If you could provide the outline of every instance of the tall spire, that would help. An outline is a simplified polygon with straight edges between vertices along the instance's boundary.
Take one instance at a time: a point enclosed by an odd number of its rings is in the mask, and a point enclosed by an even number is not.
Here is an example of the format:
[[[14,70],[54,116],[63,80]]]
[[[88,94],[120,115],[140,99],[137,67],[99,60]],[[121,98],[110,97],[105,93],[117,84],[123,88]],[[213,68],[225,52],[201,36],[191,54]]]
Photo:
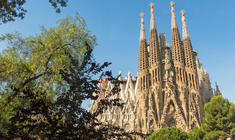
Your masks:
[[[150,28],[150,45],[149,49],[150,61],[150,66],[155,65],[153,64],[157,64],[157,66],[160,62],[160,56],[159,58],[160,53],[158,38],[156,26],[154,14],[154,5],[152,2],[150,5],[151,9],[151,13]]]
[[[191,42],[189,36],[186,24],[185,15],[185,11],[183,10],[181,10],[182,19],[183,31],[183,44],[184,52],[185,68],[185,72],[187,79],[187,84],[189,91],[189,114],[194,114],[193,116],[189,115],[189,126],[191,129],[192,124],[197,124],[197,126],[199,126],[202,120],[203,106],[201,100],[201,96],[199,90],[199,81],[198,79],[195,59],[195,55],[193,51]],[[193,105],[195,109],[192,109],[191,106],[193,107]],[[197,110],[196,112],[194,111]]]
[[[174,5],[174,2],[172,2],[170,3],[171,7],[172,21],[171,29],[172,31],[172,58],[174,62],[178,62],[182,64],[183,66],[184,64],[183,54],[182,43],[180,37],[180,36],[177,23],[176,20]]]
[[[175,77],[176,83],[178,87],[178,91],[180,92],[180,96],[179,97],[182,103],[182,107],[184,111],[186,118],[188,118],[187,105],[187,95],[185,91],[186,87],[186,77],[185,72],[184,57],[182,45],[182,43],[179,32],[178,27],[176,20],[174,5],[174,1],[169,4],[171,5],[172,23],[171,32],[172,36],[171,41],[171,48],[173,64],[174,65]]]
[[[159,46],[158,37],[156,26],[155,18],[154,13],[154,3],[150,3],[151,12],[150,27],[150,45],[149,49],[150,55],[150,66],[155,65],[155,64],[158,65],[160,64],[160,50]],[[156,68],[157,67],[153,68],[156,69]],[[159,77],[154,77],[157,78]]]
[[[185,11],[183,10],[181,10],[182,19],[183,31],[183,39],[185,39],[189,37],[189,35],[186,23],[185,16]]]
[[[151,10],[151,17],[150,26],[150,30],[155,29],[156,29],[156,26],[154,14],[154,3],[152,3],[150,4]]]
[[[141,26],[140,35],[139,50],[139,71],[141,71],[145,69],[147,69],[148,65],[148,54],[147,47],[146,38],[144,24],[144,13],[142,13],[140,14],[141,18]]]
[[[147,130],[147,120],[146,116],[148,109],[148,93],[150,82],[149,77],[149,73],[148,69],[149,67],[148,54],[147,45],[145,33],[144,22],[144,13],[142,13],[140,14],[141,18],[141,27],[140,34],[139,49],[138,68],[138,95],[139,101],[137,113],[138,115],[137,117],[139,121],[137,123],[137,128],[139,131],[146,130]]]
[[[185,62],[186,67],[190,67],[195,70],[196,70],[195,55],[194,57],[192,46],[189,35],[188,30],[186,24],[185,15],[185,11],[183,10],[181,10],[182,19],[183,33],[183,44],[184,48]]]
[[[140,42],[142,40],[146,40],[145,30],[144,23],[144,13],[140,13],[141,19],[141,23],[140,36]]]
[[[174,7],[175,4],[172,0],[170,4],[171,6],[172,20],[172,28],[171,26],[172,30],[174,28],[178,28],[178,26],[176,20],[175,12]]]
[[[149,49],[149,61],[151,72],[150,71],[151,79],[152,84],[157,83],[159,83],[161,81],[161,77],[160,60],[160,50],[159,46],[158,37],[157,33],[155,20],[154,13],[154,5],[152,2],[150,5],[151,9],[151,13],[150,28],[150,32]]]

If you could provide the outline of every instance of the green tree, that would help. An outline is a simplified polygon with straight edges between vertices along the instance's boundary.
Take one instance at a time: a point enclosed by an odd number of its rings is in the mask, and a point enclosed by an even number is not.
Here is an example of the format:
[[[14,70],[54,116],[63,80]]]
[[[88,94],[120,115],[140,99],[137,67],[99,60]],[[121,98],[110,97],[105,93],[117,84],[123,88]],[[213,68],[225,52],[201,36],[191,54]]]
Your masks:
[[[93,49],[96,44],[96,39],[86,27],[85,20],[77,14],[75,17],[68,16],[67,18],[58,21],[58,27],[46,29],[43,26],[39,35],[24,37],[18,33],[8,34],[3,35],[0,39],[8,41],[8,49],[4,50],[0,55],[0,137],[11,139],[18,137],[25,139],[106,139],[122,137],[127,137],[131,138],[131,134],[123,133],[123,130],[108,124],[102,124],[95,118],[109,105],[121,105],[118,99],[109,100],[105,99],[100,100],[99,108],[93,113],[91,113],[81,107],[82,102],[87,99],[97,99],[99,95],[100,91],[97,86],[100,80],[95,77],[108,78],[114,85],[114,87],[108,96],[118,93],[119,89],[119,84],[118,77],[114,79],[109,71],[105,72],[102,70],[110,64],[106,62],[101,65],[97,64],[92,56]]]
[[[190,140],[199,140],[203,139],[203,138],[205,134],[205,133],[202,129],[195,127],[194,129],[189,131],[188,133],[189,137]]]
[[[205,112],[205,117],[202,125],[200,128],[196,128],[188,133],[190,135],[192,139],[200,140],[201,139],[208,140],[221,139],[225,139],[229,137],[234,137],[235,119],[235,105],[232,103],[227,99],[225,99],[220,95],[221,96],[216,96],[211,99],[211,101],[206,104],[205,104],[204,108]]]
[[[189,137],[187,133],[188,132],[185,132],[175,127],[169,127],[167,128],[163,128],[156,131],[150,135],[147,139],[148,140],[185,140],[189,139]]]
[[[230,136],[228,135],[232,134],[233,128],[235,128],[235,105],[227,99],[225,99],[220,95],[221,96],[216,96],[212,98],[210,102],[206,104],[204,108],[205,110],[205,118],[202,127],[203,130],[208,133],[215,134],[218,132],[219,132],[220,136],[224,136],[225,135]],[[215,131],[217,131],[216,132],[212,132]]]
[[[27,10],[24,9],[23,6],[27,1],[28,0],[1,0],[0,3],[0,23],[5,23],[10,21],[14,21],[16,18],[20,18],[23,19],[27,11]],[[60,12],[61,7],[66,7],[68,2],[68,0],[49,0],[49,3],[55,8],[57,13],[61,13]]]

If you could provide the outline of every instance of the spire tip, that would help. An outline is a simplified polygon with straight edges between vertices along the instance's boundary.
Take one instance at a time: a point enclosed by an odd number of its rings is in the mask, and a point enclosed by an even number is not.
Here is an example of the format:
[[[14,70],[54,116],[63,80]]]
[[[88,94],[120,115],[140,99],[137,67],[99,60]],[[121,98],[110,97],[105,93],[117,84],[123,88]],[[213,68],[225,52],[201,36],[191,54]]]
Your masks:
[[[140,15],[143,19],[144,16],[144,13],[142,12],[141,11]]]
[[[172,0],[170,3],[171,7],[174,7],[175,4]]]
[[[182,11],[180,12],[183,17],[185,15],[185,11],[184,10],[180,10]]]

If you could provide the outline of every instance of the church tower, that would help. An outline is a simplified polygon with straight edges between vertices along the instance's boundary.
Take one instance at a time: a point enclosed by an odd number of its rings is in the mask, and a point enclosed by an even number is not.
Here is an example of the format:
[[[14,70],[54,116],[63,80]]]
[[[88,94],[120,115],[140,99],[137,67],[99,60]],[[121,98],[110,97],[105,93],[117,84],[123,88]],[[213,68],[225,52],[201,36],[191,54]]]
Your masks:
[[[181,41],[179,32],[178,27],[176,20],[175,12],[174,8],[174,4],[173,2],[169,3],[171,4],[172,22],[171,28],[172,38],[171,43],[172,53],[171,51],[176,74],[176,82],[179,88],[185,87],[186,82],[185,78],[184,61],[183,52],[182,43]]]
[[[182,41],[181,41],[177,23],[176,20],[174,5],[174,1],[170,3],[171,7],[171,11],[172,17],[171,22],[171,35],[172,33],[171,48],[172,58],[174,67],[176,84],[177,88],[177,92],[181,102],[184,114],[186,120],[188,120],[188,106],[187,102],[188,98],[188,92],[186,89],[186,80],[184,62],[185,64],[184,58],[184,54],[182,46]]]
[[[139,49],[138,68],[138,96],[139,100],[137,104],[138,108],[137,113],[138,122],[137,123],[137,129],[142,132],[145,133],[147,133],[147,117],[148,113],[149,97],[148,92],[149,94],[149,89],[150,81],[149,72],[148,67],[149,69],[148,52],[146,38],[144,24],[144,13],[142,13],[140,14],[141,18],[141,28],[140,32]]]
[[[153,126],[150,128],[149,127],[149,131],[156,130],[158,126],[158,122],[160,121],[160,115],[162,112],[163,101],[162,92],[162,80],[161,63],[160,50],[156,25],[154,14],[154,4],[152,3],[150,4],[151,10],[150,29],[149,51],[149,63],[150,67],[149,68],[151,88],[149,91],[149,109],[148,113],[149,122],[149,126]]]
[[[197,73],[195,56],[193,52],[192,46],[190,38],[186,24],[185,15],[185,11],[183,10],[181,10],[182,19],[183,31],[183,40],[185,65],[186,77],[187,85],[189,93],[189,100],[188,98],[189,104],[189,127],[190,129],[194,127],[195,125],[199,127],[201,123],[202,119],[203,109],[201,97],[199,91],[199,82]]]

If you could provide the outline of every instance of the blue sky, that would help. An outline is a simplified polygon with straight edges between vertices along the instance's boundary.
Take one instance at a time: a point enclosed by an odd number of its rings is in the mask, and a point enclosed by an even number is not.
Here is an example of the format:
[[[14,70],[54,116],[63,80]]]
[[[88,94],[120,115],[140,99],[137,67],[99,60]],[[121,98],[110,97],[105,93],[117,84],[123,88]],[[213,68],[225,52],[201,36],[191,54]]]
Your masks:
[[[98,62],[108,61],[113,63],[109,68],[112,69],[114,74],[117,74],[120,70],[125,77],[129,70],[133,75],[137,75],[137,65],[139,41],[140,21],[140,12],[145,12],[145,23],[147,38],[149,37],[150,9],[149,4],[151,2],[155,3],[155,15],[158,33],[166,33],[167,41],[169,44],[171,41],[171,29],[170,0],[84,0],[70,0],[67,7],[62,9],[62,14],[56,14],[54,9],[49,5],[48,0],[29,0],[24,7],[28,10],[28,12],[25,19],[5,24],[0,25],[0,34],[16,31],[23,33],[23,35],[37,34],[40,30],[40,25],[43,25],[47,27],[54,27],[57,20],[64,17],[69,14],[73,15],[78,11],[86,20],[88,28],[97,36],[98,45],[93,53]],[[175,0],[175,9],[179,28],[181,33],[181,21],[180,10],[184,9],[186,12],[186,20],[193,47],[198,52],[198,56],[203,64],[204,68],[209,72],[213,87],[216,80],[224,96],[231,101],[235,102],[235,32],[235,12],[234,10],[235,0],[226,0],[222,1],[218,0]],[[0,48],[3,49],[5,44],[0,42]]]

